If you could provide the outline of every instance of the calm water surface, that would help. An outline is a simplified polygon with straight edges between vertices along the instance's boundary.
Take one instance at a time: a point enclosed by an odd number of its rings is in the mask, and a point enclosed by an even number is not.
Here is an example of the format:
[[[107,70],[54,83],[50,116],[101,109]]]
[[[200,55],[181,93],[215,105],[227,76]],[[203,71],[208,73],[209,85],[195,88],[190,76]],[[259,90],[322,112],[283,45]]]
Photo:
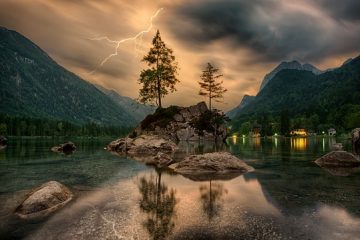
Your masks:
[[[255,168],[254,172],[221,180],[194,181],[188,178],[175,174],[169,169],[160,171],[128,158],[117,156],[102,149],[111,139],[92,140],[72,139],[78,147],[73,155],[65,155],[53,153],[48,149],[64,140],[56,139],[11,139],[9,146],[0,152],[0,239],[207,239],[360,239],[360,169],[321,169],[312,162],[317,158],[330,151],[330,146],[337,140],[333,138],[301,138],[287,139],[275,138],[267,139],[229,138],[226,146],[216,146],[210,143],[179,143],[182,152],[187,154],[217,151],[229,151]],[[15,217],[13,211],[29,190],[49,180],[56,180],[70,187],[77,197],[63,209],[43,220],[24,221]],[[337,139],[348,148],[350,143],[344,139]]]

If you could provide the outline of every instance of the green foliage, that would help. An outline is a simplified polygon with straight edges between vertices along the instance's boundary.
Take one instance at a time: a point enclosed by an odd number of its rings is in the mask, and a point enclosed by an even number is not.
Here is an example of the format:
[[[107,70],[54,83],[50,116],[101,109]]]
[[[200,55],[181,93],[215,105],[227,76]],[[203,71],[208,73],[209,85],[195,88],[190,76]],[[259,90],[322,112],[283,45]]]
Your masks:
[[[190,123],[191,126],[195,128],[196,131],[199,136],[203,136],[205,131],[212,133],[216,135],[216,131],[218,127],[224,124],[230,120],[226,115],[218,110],[214,109],[212,110],[208,110],[203,113],[197,118],[193,119]]]
[[[122,126],[128,126],[135,125],[135,121],[129,114],[116,104],[112,100],[93,85],[82,79],[60,66],[35,44],[16,32],[1,28],[0,35],[0,115],[5,114],[34,118],[59,119],[79,125],[95,122],[96,124]],[[24,125],[19,131],[26,129]]]
[[[344,132],[348,132],[352,129],[360,126],[359,122],[360,76],[360,56],[337,69],[317,75],[308,71],[294,70],[283,70],[277,73],[275,76],[259,94],[247,105],[243,107],[238,115],[232,120],[233,131],[239,131],[241,124],[247,122],[257,120],[258,113],[265,113],[274,119],[270,121],[270,125],[279,124],[282,135],[287,135],[291,129],[298,128],[303,128],[318,133],[325,131],[329,128],[335,128],[338,133]]]
[[[290,121],[289,114],[287,110],[285,110],[281,112],[280,121],[280,131],[282,135],[288,135],[290,132]]]
[[[116,127],[112,126],[106,127],[93,123],[82,125],[76,125],[66,121],[55,120],[49,119],[40,119],[24,117],[16,117],[5,115],[0,115],[0,134],[11,136],[90,136],[94,137],[103,136],[120,136],[126,134],[130,131],[130,128],[124,127]]]
[[[156,126],[158,126],[162,128],[166,127],[169,122],[172,121],[175,114],[179,113],[180,109],[179,107],[175,106],[171,106],[167,108],[160,108],[160,107],[156,110],[154,114],[149,115],[141,122],[141,126],[143,130],[144,129],[154,130]]]
[[[180,81],[176,78],[177,72],[177,64],[175,60],[172,49],[168,48],[162,40],[160,34],[159,30],[158,30],[152,42],[153,46],[149,51],[147,55],[144,56],[143,61],[148,64],[149,68],[141,71],[138,82],[143,85],[139,92],[139,98],[140,102],[145,103],[151,103],[155,102],[159,107],[162,107],[161,98],[171,92],[176,91],[175,85]]]
[[[245,135],[249,134],[249,133],[251,130],[251,123],[249,122],[245,122],[241,124],[239,132],[243,135]]]
[[[220,101],[217,99],[223,98],[223,94],[228,90],[222,87],[222,82],[217,82],[217,79],[223,76],[224,75],[218,74],[219,69],[214,68],[210,63],[208,63],[206,68],[203,72],[201,76],[201,81],[198,82],[200,86],[200,88],[199,95],[208,97],[209,101],[209,108],[211,112],[212,106],[212,99],[213,99],[218,102]]]

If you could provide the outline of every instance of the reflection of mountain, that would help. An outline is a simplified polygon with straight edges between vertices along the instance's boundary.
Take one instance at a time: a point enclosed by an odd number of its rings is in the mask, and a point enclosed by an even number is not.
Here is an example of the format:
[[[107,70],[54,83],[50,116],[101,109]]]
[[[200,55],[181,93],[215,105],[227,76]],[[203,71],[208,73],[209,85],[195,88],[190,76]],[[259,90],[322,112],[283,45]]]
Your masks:
[[[223,184],[215,182],[214,184],[210,179],[208,187],[205,183],[204,185],[200,185],[199,189],[200,193],[200,197],[204,212],[205,212],[208,217],[209,220],[212,220],[215,216],[219,215],[219,213],[222,207],[223,201],[224,203],[223,197],[223,193],[227,194],[227,189],[224,188]]]
[[[161,183],[161,172],[157,172],[159,173],[155,179],[152,175],[149,178],[143,177],[140,180],[138,185],[141,196],[140,203],[140,209],[147,214],[147,219],[144,224],[152,239],[166,239],[172,232],[175,225],[173,219],[175,212],[175,206],[177,203],[175,196],[175,189],[170,189],[163,183]]]

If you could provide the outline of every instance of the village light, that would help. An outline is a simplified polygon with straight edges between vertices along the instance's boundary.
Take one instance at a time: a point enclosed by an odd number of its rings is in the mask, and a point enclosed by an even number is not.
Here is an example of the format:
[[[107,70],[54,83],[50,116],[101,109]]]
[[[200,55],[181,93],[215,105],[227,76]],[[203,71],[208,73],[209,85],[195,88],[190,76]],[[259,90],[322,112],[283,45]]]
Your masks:
[[[278,136],[277,132],[276,134],[275,132],[274,136]]]

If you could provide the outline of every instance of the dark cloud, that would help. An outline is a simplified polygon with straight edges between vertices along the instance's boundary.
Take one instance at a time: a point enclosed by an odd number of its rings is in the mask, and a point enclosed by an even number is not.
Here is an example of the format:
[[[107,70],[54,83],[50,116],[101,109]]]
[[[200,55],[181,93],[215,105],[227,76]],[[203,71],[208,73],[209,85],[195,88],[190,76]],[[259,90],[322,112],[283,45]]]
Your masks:
[[[340,0],[342,1],[336,0],[317,0],[317,1],[323,9],[327,10],[330,15],[339,20],[355,21],[359,21],[360,19],[360,1],[358,0]]]
[[[358,43],[360,39],[359,28],[351,29],[355,32],[347,32],[345,28],[336,24],[331,26],[320,16],[308,13],[303,9],[292,9],[284,6],[284,2],[270,0],[240,1],[226,0],[224,1],[202,1],[178,7],[175,12],[182,21],[175,24],[170,21],[170,26],[177,26],[173,30],[178,37],[184,41],[190,46],[205,46],[215,41],[227,39],[231,39],[233,46],[229,47],[242,47],[250,49],[257,55],[267,61],[277,61],[285,59],[296,59],[306,61],[315,61],[336,54],[358,50]],[[340,8],[338,15],[348,13],[347,18],[356,18],[358,15],[351,15],[350,4],[356,1],[345,1],[349,6]],[[343,4],[343,2],[338,1],[337,5]]]

